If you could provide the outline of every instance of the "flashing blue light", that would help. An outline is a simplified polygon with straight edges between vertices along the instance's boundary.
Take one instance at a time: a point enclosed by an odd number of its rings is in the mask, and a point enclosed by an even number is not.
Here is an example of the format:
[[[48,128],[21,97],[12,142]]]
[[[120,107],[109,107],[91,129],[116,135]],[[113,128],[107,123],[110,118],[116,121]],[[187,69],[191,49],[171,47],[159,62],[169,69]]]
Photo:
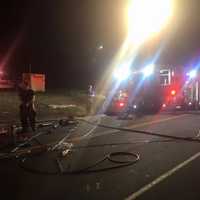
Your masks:
[[[195,78],[197,75],[197,70],[193,69],[195,70],[191,70],[191,71],[187,73],[187,77],[188,75],[190,79]]]
[[[149,64],[151,65],[147,65],[142,71],[144,75],[144,77],[148,77],[151,76],[154,72],[154,66],[155,68],[154,64]]]

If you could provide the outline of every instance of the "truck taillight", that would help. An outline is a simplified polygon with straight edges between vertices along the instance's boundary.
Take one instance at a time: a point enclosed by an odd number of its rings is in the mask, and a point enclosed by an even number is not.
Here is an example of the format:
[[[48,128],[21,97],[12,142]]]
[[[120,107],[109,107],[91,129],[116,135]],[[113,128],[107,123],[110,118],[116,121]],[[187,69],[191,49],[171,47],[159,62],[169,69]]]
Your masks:
[[[162,107],[165,108],[166,108],[166,104],[163,104]]]

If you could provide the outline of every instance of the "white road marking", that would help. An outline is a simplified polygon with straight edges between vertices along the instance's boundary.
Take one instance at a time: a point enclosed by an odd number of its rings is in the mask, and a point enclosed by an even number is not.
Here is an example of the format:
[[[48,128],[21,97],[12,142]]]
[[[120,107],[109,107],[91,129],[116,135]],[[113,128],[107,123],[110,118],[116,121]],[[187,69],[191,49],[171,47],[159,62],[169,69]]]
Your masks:
[[[181,169],[199,157],[200,157],[200,152],[199,152],[195,154],[188,159],[181,163],[165,173],[160,176],[154,180],[150,183],[146,185],[137,191],[135,192],[125,199],[126,200],[133,200],[140,196],[149,190],[153,187],[157,185],[174,174]]]
[[[63,139],[58,142],[60,143],[58,143],[51,149],[54,150],[59,146],[65,142],[73,142],[77,140],[80,140],[90,135],[98,126],[98,125],[101,121],[101,118],[102,117],[98,118],[97,125],[93,127],[91,128],[93,129],[91,129],[82,136],[76,137],[68,140],[68,138],[72,135],[70,134],[66,135]],[[72,145],[74,144],[72,143],[71,143]]]
[[[99,118],[98,119],[97,125],[96,125],[89,131],[81,137],[79,138],[84,138],[89,136],[98,126],[101,122],[101,117]]]
[[[101,117],[100,117],[96,120],[98,120],[95,126],[94,126],[87,132],[83,135],[81,136],[75,137],[68,140],[70,141],[75,141],[83,139],[91,135],[95,130],[101,122]]]

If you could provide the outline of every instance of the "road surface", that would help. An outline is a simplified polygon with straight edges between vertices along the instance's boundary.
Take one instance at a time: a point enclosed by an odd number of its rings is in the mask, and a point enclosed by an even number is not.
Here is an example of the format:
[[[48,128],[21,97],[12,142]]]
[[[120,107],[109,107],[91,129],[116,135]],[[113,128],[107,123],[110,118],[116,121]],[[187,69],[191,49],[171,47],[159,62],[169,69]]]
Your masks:
[[[182,113],[170,114],[164,113],[156,115],[144,116],[127,120],[119,120],[115,117],[99,116],[86,119],[95,124],[93,125],[82,122],[73,130],[69,133],[66,133],[66,128],[56,129],[53,134],[42,136],[38,138],[39,142],[45,144],[66,136],[65,142],[73,143],[72,151],[67,155],[62,163],[64,170],[71,171],[78,170],[90,166],[108,154],[114,152],[130,152],[140,155],[140,160],[134,164],[129,166],[110,170],[100,171],[96,171],[92,173],[66,174],[61,174],[55,159],[55,153],[46,153],[32,157],[28,157],[24,162],[13,160],[1,160],[0,168],[1,186],[1,193],[2,199],[32,200],[57,199],[61,200],[82,199],[113,199],[117,200],[125,199],[129,200],[134,199],[142,200],[159,199],[167,200],[178,199],[200,199],[200,175],[199,171],[200,161],[200,143],[177,140],[167,138],[132,132],[119,131],[107,128],[98,127],[97,124],[102,124],[117,127],[125,127],[130,129],[143,130],[161,134],[179,137],[200,138],[200,113]],[[94,167],[94,170],[114,166],[107,160]]]

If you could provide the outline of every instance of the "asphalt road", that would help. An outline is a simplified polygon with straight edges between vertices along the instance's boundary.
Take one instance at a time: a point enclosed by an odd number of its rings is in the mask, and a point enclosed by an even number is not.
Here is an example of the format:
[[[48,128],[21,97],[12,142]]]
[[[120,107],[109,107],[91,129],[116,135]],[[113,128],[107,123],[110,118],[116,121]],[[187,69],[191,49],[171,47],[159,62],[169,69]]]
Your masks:
[[[177,199],[200,199],[199,184],[200,186],[200,175],[199,171],[200,159],[200,143],[177,140],[132,132],[119,131],[100,127],[82,122],[69,133],[66,128],[55,129],[53,134],[42,136],[38,138],[40,143],[49,143],[66,136],[65,142],[73,143],[72,151],[62,160],[62,166],[64,170],[70,172],[90,166],[108,154],[114,152],[131,152],[140,155],[140,160],[132,165],[120,168],[110,170],[98,171],[107,167],[112,167],[114,164],[106,160],[93,168],[94,172],[88,173],[85,172],[77,174],[61,174],[56,161],[57,153],[45,153],[32,157],[28,157],[22,162],[16,159],[8,160],[1,160],[0,169],[0,178],[1,176],[0,188],[2,199],[15,199],[20,200],[35,199],[39,200],[50,199],[68,200],[73,199],[128,199],[126,200],[137,199],[143,200],[156,199],[170,200]],[[200,113],[193,113],[187,114],[183,113],[169,114],[164,113],[152,116],[142,116],[127,120],[119,120],[114,117],[99,116],[86,119],[95,124],[102,124],[117,127],[125,127],[130,129],[143,130],[161,134],[179,137],[199,138],[200,122]]]

